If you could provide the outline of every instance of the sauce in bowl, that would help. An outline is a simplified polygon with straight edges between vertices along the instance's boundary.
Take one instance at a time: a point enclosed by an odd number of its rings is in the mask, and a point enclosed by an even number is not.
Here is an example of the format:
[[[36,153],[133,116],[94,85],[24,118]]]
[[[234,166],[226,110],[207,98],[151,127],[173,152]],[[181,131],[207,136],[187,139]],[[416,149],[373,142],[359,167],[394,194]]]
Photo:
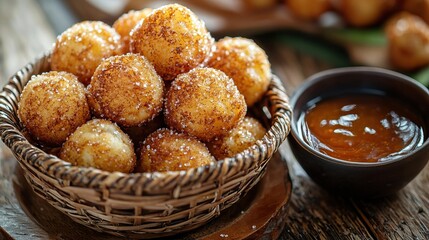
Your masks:
[[[386,96],[366,94],[350,94],[352,95],[323,99],[313,104],[304,112],[299,116],[298,125],[304,140],[313,148],[322,153],[338,159],[356,162],[377,162],[391,160],[404,155],[412,151],[422,145],[425,139],[422,119],[407,106],[395,99]]]

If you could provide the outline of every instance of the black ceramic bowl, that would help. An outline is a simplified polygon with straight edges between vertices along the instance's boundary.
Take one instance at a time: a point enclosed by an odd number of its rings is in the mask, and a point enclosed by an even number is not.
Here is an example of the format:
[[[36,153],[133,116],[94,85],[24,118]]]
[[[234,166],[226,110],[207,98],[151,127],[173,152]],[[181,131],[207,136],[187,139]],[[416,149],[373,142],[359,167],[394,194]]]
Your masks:
[[[404,187],[424,168],[429,158],[429,90],[414,80],[404,75],[392,71],[369,67],[350,67],[329,70],[321,72],[312,76],[302,85],[296,91],[291,99],[291,104],[294,114],[292,121],[292,137],[288,138],[293,152],[296,158],[307,173],[316,183],[334,193],[344,195],[359,197],[378,197],[392,193]],[[301,114],[308,109],[310,102],[327,97],[338,96],[363,92],[375,92],[399,99],[408,105],[413,107],[415,112],[422,117],[425,141],[422,146],[401,157],[383,162],[352,162],[334,158],[321,153],[311,147],[303,138],[298,129],[298,119]]]

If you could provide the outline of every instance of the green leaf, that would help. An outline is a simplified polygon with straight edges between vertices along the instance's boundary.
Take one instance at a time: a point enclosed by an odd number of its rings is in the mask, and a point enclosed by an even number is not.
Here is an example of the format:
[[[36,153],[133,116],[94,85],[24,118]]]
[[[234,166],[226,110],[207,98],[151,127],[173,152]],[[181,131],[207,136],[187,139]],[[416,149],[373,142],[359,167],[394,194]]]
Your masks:
[[[350,43],[368,45],[374,45],[378,46],[387,44],[387,40],[384,31],[380,28],[359,28],[361,29],[353,28],[344,28],[342,29],[327,29],[322,31],[322,35],[328,39],[342,43]]]
[[[429,87],[429,67],[426,67],[422,69],[413,74],[411,74],[412,79],[413,78],[422,84],[427,87]]]
[[[347,52],[342,48],[319,37],[315,35],[306,34],[298,31],[285,30],[274,34],[274,39],[279,42],[303,54],[305,54],[327,63],[334,67],[341,67],[350,66],[351,62]]]

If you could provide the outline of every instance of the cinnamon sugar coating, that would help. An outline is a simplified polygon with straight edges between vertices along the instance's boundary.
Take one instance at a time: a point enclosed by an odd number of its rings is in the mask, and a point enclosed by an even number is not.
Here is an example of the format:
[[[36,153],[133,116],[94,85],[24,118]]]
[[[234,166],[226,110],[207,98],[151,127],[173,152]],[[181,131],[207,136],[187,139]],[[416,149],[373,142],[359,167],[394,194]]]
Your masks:
[[[218,41],[215,45],[215,49],[207,65],[210,67],[221,70],[234,80],[234,82],[241,93],[244,97],[248,106],[252,106],[255,102],[259,101],[267,90],[271,79],[270,63],[266,54],[253,40],[239,37],[233,38],[227,37]]]
[[[159,75],[165,80],[173,80],[178,74],[187,72],[192,69],[203,64],[210,55],[214,41],[207,30],[204,23],[192,12],[189,9],[178,4],[171,4],[156,9],[137,26],[134,28],[131,34],[131,51],[145,56],[154,66]]]
[[[91,78],[96,68],[103,59],[111,56],[121,54],[123,50],[119,34],[112,28],[103,22],[97,21],[84,21],[74,25],[61,34],[57,39],[51,57],[51,66],[52,70],[69,72],[75,74],[82,83],[86,85],[89,84]]]
[[[232,157],[237,154],[243,151],[253,145],[259,140],[262,139],[266,132],[266,130],[259,121],[253,118],[249,117],[245,117],[237,126],[228,132],[228,134],[223,137],[217,138],[207,144],[208,147],[211,153],[219,160],[223,159],[227,157]]]
[[[122,42],[123,42],[124,51],[125,53],[130,52],[130,34],[133,28],[141,21],[145,18],[152,12],[152,8],[145,8],[141,10],[132,10],[122,15],[114,22],[112,26],[121,37]]]
[[[128,173],[133,171],[136,163],[136,156],[135,156],[133,144],[128,136],[115,124],[107,120],[93,119],[76,129],[76,130],[67,140],[63,145],[60,154],[60,158],[77,166],[92,167],[111,172],[117,171],[120,172]]]
[[[123,126],[138,126],[154,118],[162,109],[163,104],[164,84],[162,80],[153,67],[145,57],[135,54],[130,53],[125,55],[115,56],[105,59],[101,63],[97,68],[88,87],[88,91],[91,96],[88,99],[91,106],[96,115],[107,118]]]
[[[214,158],[210,153],[204,143],[201,142],[195,138],[182,133],[178,133],[168,129],[164,128],[156,131],[148,136],[144,142],[141,149],[141,159],[136,168],[136,172],[151,172],[158,171],[160,172],[185,170],[201,166],[208,165],[216,160]]]
[[[209,141],[217,137],[225,135],[228,131],[236,126],[245,116],[247,109],[244,98],[240,93],[231,78],[221,71],[211,68],[195,68],[189,72],[179,75],[173,82],[166,96],[165,108],[164,113],[167,125],[174,129],[196,137],[203,141]]]
[[[18,107],[18,115],[21,122],[35,140],[44,144],[51,145],[61,145],[72,132],[78,127],[86,122],[90,117],[89,107],[85,95],[85,88],[72,73],[51,71],[40,75],[34,75],[25,87],[21,95]]]

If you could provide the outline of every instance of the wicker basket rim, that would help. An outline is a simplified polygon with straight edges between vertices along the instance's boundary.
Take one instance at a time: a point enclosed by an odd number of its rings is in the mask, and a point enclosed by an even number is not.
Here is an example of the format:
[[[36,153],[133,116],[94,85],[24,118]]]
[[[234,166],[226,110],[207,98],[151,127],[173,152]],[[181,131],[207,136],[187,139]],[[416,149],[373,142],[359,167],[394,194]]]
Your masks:
[[[20,94],[25,84],[21,83],[21,78],[26,75],[33,76],[36,68],[43,68],[43,64],[49,64],[50,58],[50,52],[46,52],[22,68],[11,77],[0,93],[0,133],[2,141],[16,154],[36,168],[50,177],[57,178],[60,176],[62,181],[69,181],[73,182],[73,177],[78,173],[84,175],[96,175],[102,178],[104,183],[109,185],[109,182],[115,182],[119,179],[129,182],[141,181],[142,179],[151,180],[158,178],[168,179],[183,176],[191,176],[200,174],[203,172],[210,172],[216,169],[228,168],[228,165],[238,164],[239,161],[245,161],[253,158],[251,149],[256,150],[272,145],[272,141],[274,138],[274,146],[270,146],[277,150],[280,145],[286,138],[290,130],[290,120],[292,116],[292,112],[288,102],[288,98],[280,79],[273,73],[268,92],[263,96],[268,99],[273,106],[271,111],[272,117],[270,127],[267,131],[262,139],[257,141],[257,143],[233,157],[223,159],[209,165],[187,170],[177,171],[145,173],[131,173],[109,172],[93,168],[73,166],[69,163],[53,155],[46,153],[36,146],[32,145],[23,135],[18,126],[20,124],[15,124],[11,117],[16,114],[13,104],[18,104],[19,100],[19,96],[12,95]],[[275,141],[276,129],[281,129],[286,128],[281,136],[277,136],[282,141]],[[16,103],[13,98],[15,96]]]

